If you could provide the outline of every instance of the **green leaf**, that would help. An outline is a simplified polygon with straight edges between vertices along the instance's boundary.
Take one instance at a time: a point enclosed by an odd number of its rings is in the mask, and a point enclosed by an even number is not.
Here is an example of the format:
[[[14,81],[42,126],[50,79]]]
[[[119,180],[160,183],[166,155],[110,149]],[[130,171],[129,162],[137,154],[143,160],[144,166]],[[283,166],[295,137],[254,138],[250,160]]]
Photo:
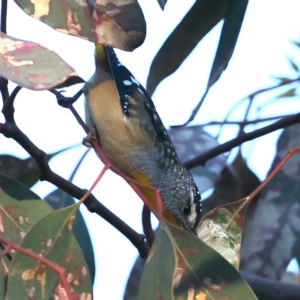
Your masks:
[[[2,154],[0,157],[0,174],[8,176],[13,178],[27,186],[28,188],[32,187],[35,183],[39,181],[40,171],[34,159],[31,157],[25,159],[21,159],[17,157],[7,154]],[[74,147],[74,145],[50,154],[47,154],[45,158],[48,163],[54,156],[55,156]]]
[[[17,39],[4,34],[5,33],[0,32],[0,43],[1,47],[0,56],[0,74],[4,77],[23,87],[34,90],[45,90],[50,89],[66,81],[69,77],[77,75],[74,69],[66,63],[54,52],[38,44],[31,42]]]
[[[293,70],[297,72],[298,73],[299,72],[299,68],[297,64],[290,58],[288,58],[288,60]]]
[[[21,244],[23,248],[30,249],[35,253],[39,254],[62,267],[66,268],[65,276],[68,278],[68,282],[78,297],[84,294],[86,299],[91,298],[92,288],[87,266],[84,260],[83,255],[72,233],[72,227],[75,215],[79,207],[79,203],[63,209],[53,212],[42,219],[26,234]],[[39,262],[17,251],[10,265],[6,300],[24,299],[26,295],[29,298],[29,293],[34,289],[34,295],[36,299],[48,299],[54,295],[54,290],[60,286],[58,275],[54,270],[44,266]]]
[[[32,192],[20,183],[10,178],[0,175],[0,231],[1,237],[11,241],[16,244],[20,244],[25,235],[32,226],[43,217],[52,212],[52,209],[43,201],[39,199],[37,195]]]
[[[252,300],[257,299],[253,292],[235,268],[224,258],[218,253],[195,236],[182,229],[177,228],[166,222],[164,225],[173,246],[176,250],[177,262],[178,262],[177,271],[177,276],[175,292],[175,299],[187,299],[188,295],[192,299],[204,299],[208,300],[219,299],[235,299]],[[161,268],[166,267],[162,264]]]
[[[16,180],[6,176],[0,174],[0,199],[2,205],[6,205],[17,204],[21,201],[26,200],[41,200],[39,196],[33,192],[24,185]]]
[[[79,210],[73,225],[73,233],[84,255],[85,260],[89,268],[90,275],[93,283],[95,276],[95,260],[94,255],[93,248],[89,232],[84,219],[81,212]],[[46,196],[45,201],[55,210],[75,204],[74,198],[60,189],[53,190],[53,192]]]
[[[283,98],[296,96],[295,91],[296,93],[297,88],[292,88],[287,91],[277,96],[277,98]]]
[[[273,76],[272,76],[275,80],[279,80],[281,84],[282,83],[287,83],[291,81],[292,79],[287,77]]]
[[[0,258],[0,298],[1,300],[5,299],[6,287],[6,282],[8,274],[8,269],[10,261],[7,255],[1,255]]]
[[[207,33],[218,23],[222,20],[226,14],[229,0],[197,0],[186,15],[176,28],[172,32],[156,55],[151,65],[147,81],[147,90],[151,96],[160,82],[177,70],[182,63]]]
[[[165,221],[164,221],[159,229],[157,238],[147,260],[141,280],[137,299],[204,299],[208,300],[227,299],[234,299],[253,300],[257,298],[235,268],[222,256],[198,238],[186,231],[176,227]]]
[[[165,227],[161,226],[156,233],[156,238],[154,244],[149,253],[140,282],[137,299],[139,300],[166,299],[173,299],[172,293],[173,285],[173,278],[176,266],[174,248],[169,237]]]
[[[143,13],[137,1],[135,0],[122,1],[116,0],[79,1],[69,0],[36,1],[26,0],[15,0],[16,3],[29,15],[45,23],[55,29],[61,32],[79,37],[97,43],[105,44],[114,47],[129,51],[133,50],[142,44],[145,38],[146,29],[146,25]]]

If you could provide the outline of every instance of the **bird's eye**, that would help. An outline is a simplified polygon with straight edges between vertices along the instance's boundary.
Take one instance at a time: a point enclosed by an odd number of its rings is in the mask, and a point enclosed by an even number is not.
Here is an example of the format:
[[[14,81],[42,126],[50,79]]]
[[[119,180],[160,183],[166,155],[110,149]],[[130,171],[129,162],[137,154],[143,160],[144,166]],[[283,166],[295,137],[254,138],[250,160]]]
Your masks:
[[[183,214],[186,216],[190,214],[191,212],[191,204],[190,203],[186,204],[186,205],[183,209]]]

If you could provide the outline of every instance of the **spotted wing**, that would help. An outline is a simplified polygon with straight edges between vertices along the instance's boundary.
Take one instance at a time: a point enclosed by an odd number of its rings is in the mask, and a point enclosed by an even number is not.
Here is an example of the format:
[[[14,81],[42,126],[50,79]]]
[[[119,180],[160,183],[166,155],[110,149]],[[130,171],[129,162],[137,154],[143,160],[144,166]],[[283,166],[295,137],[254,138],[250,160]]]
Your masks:
[[[147,132],[147,134],[153,141],[160,151],[164,153],[163,157],[174,163],[178,163],[179,160],[172,142],[162,122],[150,97],[144,87],[140,84],[126,67],[121,64],[112,48],[106,45],[106,53],[116,85],[123,111],[126,118],[132,118],[137,120],[141,128]],[[167,164],[167,161],[163,162]]]

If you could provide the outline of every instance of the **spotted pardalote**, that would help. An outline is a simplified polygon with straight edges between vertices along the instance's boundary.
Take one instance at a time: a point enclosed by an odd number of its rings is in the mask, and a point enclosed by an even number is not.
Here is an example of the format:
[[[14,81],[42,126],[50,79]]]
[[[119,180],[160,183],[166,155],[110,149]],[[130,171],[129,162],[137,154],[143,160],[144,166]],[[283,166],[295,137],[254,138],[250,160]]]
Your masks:
[[[163,203],[163,217],[174,224],[179,225],[193,232],[200,221],[201,211],[200,194],[189,171],[180,163],[177,153],[148,93],[125,67],[119,61],[112,47],[97,44],[95,53],[96,69],[94,76],[84,85],[86,120],[87,124],[92,134],[96,138],[109,160],[119,169],[129,177],[141,183],[159,188]],[[141,188],[142,192],[151,203],[156,203],[155,194],[149,189]]]

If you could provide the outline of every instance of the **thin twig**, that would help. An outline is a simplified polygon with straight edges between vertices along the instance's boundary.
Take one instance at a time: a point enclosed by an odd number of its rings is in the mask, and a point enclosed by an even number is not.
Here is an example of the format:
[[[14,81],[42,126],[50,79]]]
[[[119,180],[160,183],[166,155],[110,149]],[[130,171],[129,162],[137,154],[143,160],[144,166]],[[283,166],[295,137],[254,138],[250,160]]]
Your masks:
[[[1,32],[5,33],[6,35],[7,31],[7,0],[2,0],[1,3]]]
[[[272,124],[256,130],[249,133],[246,133],[223,144],[211,149],[204,153],[185,163],[184,164],[186,168],[191,169],[198,166],[203,165],[209,160],[223,153],[227,152],[236,147],[239,146],[245,142],[252,140],[270,133],[275,131],[279,129],[285,128],[300,122],[300,113],[298,113],[293,115],[285,117],[276,122]]]
[[[3,113],[6,120],[6,124],[0,124],[0,133],[9,138],[13,139],[28,152],[28,153],[36,162],[41,173],[40,176],[40,180],[46,180],[77,199],[81,199],[86,194],[86,190],[83,190],[55,173],[51,170],[47,161],[45,153],[36,146],[32,142],[17,126],[14,121],[8,121],[10,118],[9,113],[6,109]],[[144,240],[144,236],[135,231],[98,201],[93,195],[90,195],[84,203],[89,211],[97,213],[99,215],[113,226],[132,242],[139,252],[141,257],[146,258],[149,251],[149,248],[147,244]],[[13,101],[9,104],[13,106]]]
[[[276,116],[258,119],[253,120],[239,121],[213,121],[205,123],[199,124],[196,126],[203,126],[203,127],[207,126],[211,126],[230,125],[241,125],[245,126],[253,124],[261,123],[275,120],[290,116],[295,114],[289,114],[291,115],[286,115]]]
[[[253,99],[249,101],[251,101],[251,105],[250,106],[252,105],[255,97],[260,94],[271,90],[279,88],[286,85],[294,83],[298,81],[300,81],[300,77],[294,79],[292,79],[288,81],[284,81],[279,83],[279,84],[266,88],[260,89],[250,94],[243,98],[239,101],[233,105],[226,115],[224,119],[224,122],[226,122],[229,117],[232,113],[234,111],[245,101],[248,99]],[[220,130],[216,136],[217,139],[220,135],[222,128],[221,126]],[[249,106],[248,107],[250,110]],[[219,124],[222,125],[224,124]]]

